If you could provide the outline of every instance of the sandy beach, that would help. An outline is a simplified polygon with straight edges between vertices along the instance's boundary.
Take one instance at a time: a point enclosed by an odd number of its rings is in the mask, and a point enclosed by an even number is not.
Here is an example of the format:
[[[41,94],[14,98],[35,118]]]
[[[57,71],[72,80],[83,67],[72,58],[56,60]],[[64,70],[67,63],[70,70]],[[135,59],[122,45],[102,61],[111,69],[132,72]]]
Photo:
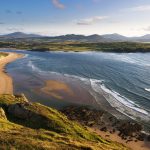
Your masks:
[[[5,66],[9,63],[15,61],[15,60],[20,58],[24,56],[23,55],[15,53],[8,53],[8,56],[4,57],[0,59],[0,94],[13,94],[13,84],[12,79],[5,71]]]

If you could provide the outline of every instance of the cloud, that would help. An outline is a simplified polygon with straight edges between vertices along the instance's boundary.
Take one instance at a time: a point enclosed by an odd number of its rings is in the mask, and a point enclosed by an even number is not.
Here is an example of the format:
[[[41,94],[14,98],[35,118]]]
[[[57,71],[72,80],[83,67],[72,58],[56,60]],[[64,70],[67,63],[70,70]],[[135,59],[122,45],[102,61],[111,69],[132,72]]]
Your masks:
[[[16,11],[16,14],[21,15],[22,13],[22,11]]]
[[[94,16],[94,17],[83,19],[81,19],[77,21],[77,25],[91,25],[100,21],[104,20],[108,18],[108,16]]]
[[[0,25],[4,25],[5,23],[4,22],[0,22]]]
[[[13,12],[10,10],[6,10],[4,11],[8,14],[11,14]]]
[[[142,29],[145,31],[150,31],[150,26],[149,26],[145,28]]]
[[[6,29],[9,31],[14,32],[18,32],[19,31],[20,32],[24,30],[23,28],[15,27],[10,27]]]
[[[65,7],[66,6],[59,1],[61,0],[52,0],[52,2],[54,5],[56,7],[60,9],[64,9]]]
[[[150,11],[150,5],[140,5],[142,6],[138,6],[125,9],[125,11],[139,12],[148,11]]]

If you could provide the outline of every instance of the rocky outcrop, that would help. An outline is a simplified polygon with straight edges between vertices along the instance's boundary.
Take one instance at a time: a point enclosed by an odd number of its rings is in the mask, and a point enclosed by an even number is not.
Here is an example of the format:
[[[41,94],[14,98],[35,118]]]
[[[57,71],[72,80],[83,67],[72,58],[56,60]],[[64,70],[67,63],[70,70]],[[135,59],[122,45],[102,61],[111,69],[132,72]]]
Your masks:
[[[71,120],[75,120],[79,122],[84,125],[91,126],[97,125],[102,123],[102,117],[104,113],[104,111],[97,110],[93,110],[87,107],[80,106],[82,107],[69,106],[62,110],[62,114],[63,113]]]
[[[8,106],[8,111],[7,109],[8,113],[9,114],[13,115],[13,116],[18,118],[21,119],[28,119],[32,117],[33,115],[31,111],[27,109],[25,109],[25,106],[31,105],[28,103],[16,103],[18,104],[13,104]]]
[[[7,119],[7,118],[5,114],[5,112],[0,106],[0,119],[8,120]]]
[[[23,124],[25,124],[30,127],[35,128],[42,128],[46,129],[50,128],[49,123],[50,125],[49,121],[50,122],[49,118],[37,112],[33,111],[34,107],[34,106],[36,106],[31,103],[15,103],[17,104],[13,104],[8,106],[8,110],[7,110],[9,115],[13,117],[10,118],[16,118],[20,120]]]
[[[91,127],[93,127],[100,130],[104,132],[114,133],[115,132],[119,133],[118,135],[123,139],[128,141],[137,140],[143,141],[147,136],[146,134],[142,133],[143,126],[136,122],[132,120],[119,120],[107,112],[101,110],[89,109],[91,108],[80,106],[82,107],[70,106],[72,107],[67,107],[62,110],[63,113],[71,120],[77,121],[82,124]]]

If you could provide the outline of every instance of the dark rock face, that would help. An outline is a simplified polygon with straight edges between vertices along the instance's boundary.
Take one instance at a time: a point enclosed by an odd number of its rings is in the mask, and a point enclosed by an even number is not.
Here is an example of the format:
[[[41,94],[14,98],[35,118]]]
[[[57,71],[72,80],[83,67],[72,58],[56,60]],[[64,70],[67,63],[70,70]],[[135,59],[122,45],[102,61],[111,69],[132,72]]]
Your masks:
[[[48,124],[49,124],[48,118],[46,118],[46,117],[32,111],[33,110],[28,109],[28,107],[32,107],[32,103],[16,103],[18,104],[9,105],[8,108],[8,114],[12,115],[14,119],[15,118],[20,119],[20,121],[25,122],[26,122],[29,127],[32,126],[34,126],[34,128],[38,128],[41,127],[41,123],[42,121],[42,126],[43,124],[42,128],[46,128],[45,129],[49,128]]]
[[[19,103],[11,105],[8,107],[8,113],[11,114],[16,117],[20,119],[30,119],[28,118],[32,117],[33,114],[32,113],[30,110],[26,109],[25,108],[26,105],[30,105],[27,103]]]
[[[1,107],[0,109],[0,119],[8,120],[7,119],[7,118],[5,114],[5,112]]]
[[[86,125],[91,127],[95,125],[103,123],[102,122],[102,117],[104,113],[104,111],[94,110],[92,110],[86,107],[78,107],[70,106],[72,107],[68,107],[63,110],[62,109],[62,113],[63,113],[71,120],[75,120],[79,122],[84,125]]]

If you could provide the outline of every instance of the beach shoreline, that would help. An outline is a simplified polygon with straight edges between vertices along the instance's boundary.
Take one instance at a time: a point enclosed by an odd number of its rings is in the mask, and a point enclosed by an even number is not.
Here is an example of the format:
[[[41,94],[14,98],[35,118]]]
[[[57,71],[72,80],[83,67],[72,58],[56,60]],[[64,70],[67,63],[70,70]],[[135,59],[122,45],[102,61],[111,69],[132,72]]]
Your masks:
[[[13,82],[11,77],[7,74],[5,70],[5,66],[9,63],[10,63],[18,59],[23,57],[23,55],[15,53],[8,53],[8,56],[4,57],[0,59],[0,84],[1,82],[0,87],[0,94],[13,94]]]

